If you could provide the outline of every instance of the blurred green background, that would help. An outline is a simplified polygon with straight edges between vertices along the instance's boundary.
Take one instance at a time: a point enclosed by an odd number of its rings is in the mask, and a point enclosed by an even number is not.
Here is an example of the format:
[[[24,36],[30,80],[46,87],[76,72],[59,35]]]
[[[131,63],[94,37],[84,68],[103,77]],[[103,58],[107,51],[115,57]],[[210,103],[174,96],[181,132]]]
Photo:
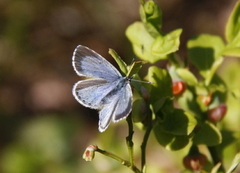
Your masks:
[[[74,48],[79,44],[90,47],[108,59],[111,63],[116,64],[108,54],[108,48],[113,48],[129,64],[135,56],[132,52],[130,44],[125,36],[125,30],[130,24],[139,19],[138,9],[139,1],[120,0],[70,0],[66,1],[48,0],[0,0],[0,172],[5,173],[61,173],[94,172],[109,173],[132,172],[111,159],[98,154],[92,163],[88,163],[81,158],[86,147],[90,144],[97,144],[100,148],[119,153],[122,157],[127,158],[127,149],[125,145],[125,138],[127,134],[125,120],[117,124],[111,124],[107,131],[101,134],[97,130],[98,119],[97,112],[83,107],[73,98],[71,91],[73,84],[79,80],[71,65],[71,58]],[[176,28],[183,28],[183,33],[181,37],[182,44],[179,53],[182,58],[186,59],[186,41],[192,36],[202,33],[216,34],[224,37],[224,26],[237,0],[194,0],[190,1],[180,0],[173,0],[169,1],[157,0],[159,5],[163,12],[163,32],[167,33]],[[159,146],[155,140],[151,138],[148,147],[148,172],[178,172],[183,169],[179,154],[185,155],[187,151],[170,152]],[[141,132],[136,129],[135,139],[136,145],[136,155],[140,153]],[[239,62],[235,59],[229,59],[228,64],[234,63],[237,67],[234,69],[239,69]],[[233,71],[225,74],[226,81],[230,75]],[[237,105],[235,110],[240,112]],[[239,81],[235,85],[240,86]]]

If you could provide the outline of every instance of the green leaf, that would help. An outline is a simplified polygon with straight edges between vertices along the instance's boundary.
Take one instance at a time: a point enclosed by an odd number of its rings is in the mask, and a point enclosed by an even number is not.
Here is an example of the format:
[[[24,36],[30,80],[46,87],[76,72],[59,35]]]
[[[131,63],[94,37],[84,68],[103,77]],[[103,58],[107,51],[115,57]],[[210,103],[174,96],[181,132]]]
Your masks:
[[[162,108],[166,103],[167,102],[169,102],[170,98],[166,97],[165,98],[161,98],[156,101],[152,104],[152,110],[155,115],[158,116],[159,112],[160,114],[163,112],[160,111]],[[172,111],[173,109],[173,105],[170,110],[168,111]]]
[[[222,139],[223,139],[221,143],[218,147],[218,150],[221,152],[223,152],[227,146],[231,145],[232,144],[239,139],[240,132],[237,132],[237,133],[234,131],[225,130],[221,130]]]
[[[231,42],[235,40],[237,35],[238,37],[240,37],[240,8],[240,2],[237,2],[228,20],[225,31],[225,35],[228,42]]]
[[[155,66],[151,66],[148,71],[148,75],[147,76],[149,81],[153,83],[151,86],[152,86],[150,93],[151,97],[151,103],[153,104],[159,100],[163,99],[164,98],[171,97],[172,95],[172,83],[171,78],[167,70],[161,69]]]
[[[158,123],[157,122],[153,129],[155,136],[160,145],[161,145],[167,149],[170,150],[178,150],[184,148],[189,143],[189,139],[187,135],[174,135],[170,133],[165,132],[162,130],[162,126]]]
[[[234,40],[233,40],[230,42],[229,43],[223,51],[222,50],[222,55],[231,56],[240,57],[240,32],[235,36]]]
[[[158,36],[153,43],[152,48],[152,54],[155,56],[159,57],[159,59],[165,59],[167,55],[176,51],[179,49],[180,41],[180,36],[182,32],[182,29],[177,29],[163,36],[161,35]]]
[[[211,171],[211,173],[218,173],[219,171],[219,169],[222,164],[220,161],[218,164],[217,162],[216,166],[215,164]]]
[[[152,53],[151,52],[151,47],[155,39],[149,33],[144,26],[142,22],[135,22],[128,27],[126,31],[126,35],[127,37],[130,41],[132,43],[133,49],[136,55],[141,59],[148,62],[153,63],[155,62],[157,57],[153,57]]]
[[[211,123],[207,122],[206,122],[199,128],[201,128],[194,136],[192,140],[195,145],[203,144],[209,146],[215,146],[221,143],[222,141],[222,136],[217,127]]]
[[[163,126],[163,130],[172,134],[177,135],[188,135],[192,132],[195,127],[197,123],[197,121],[191,113],[184,111],[181,109],[174,109],[174,110],[171,114],[167,114],[166,118],[162,125]]]
[[[189,85],[197,85],[198,82],[196,78],[193,74],[193,72],[192,74],[189,70],[182,68],[178,68],[176,71],[177,75],[182,79]]]
[[[133,63],[128,69],[128,71],[127,76],[131,76],[130,77],[137,73],[139,73],[137,72],[141,69],[142,65],[146,63],[147,62],[141,61],[137,61]]]
[[[146,29],[154,38],[158,35],[159,35],[159,29],[161,28],[162,20],[162,13],[158,6],[158,5],[155,4],[154,1],[150,0],[151,1],[143,2],[142,3],[140,7],[140,16],[143,23]]]
[[[127,69],[127,65],[126,64],[121,58],[113,49],[109,49],[109,52],[108,53],[114,58],[123,74],[126,75],[127,75],[128,70]]]
[[[199,116],[203,113],[202,112],[200,108],[198,103],[196,102],[195,97],[192,90],[186,89],[183,94],[179,97],[177,99],[178,103],[181,107],[182,108],[187,111],[190,112],[196,116],[201,117]]]
[[[143,23],[145,28],[150,35],[154,38],[158,37],[160,35],[160,31],[155,28],[151,23]]]
[[[109,54],[114,58],[123,74],[126,76],[130,76],[130,77],[137,73],[139,73],[137,72],[141,69],[142,65],[146,63],[147,62],[141,61],[137,61],[133,63],[132,64],[129,68],[126,64],[121,58],[113,49],[109,49]]]
[[[239,47],[235,47],[227,46],[227,48],[223,50],[222,55],[228,56],[239,57],[240,59],[240,45]]]
[[[213,76],[217,69],[222,63],[223,62],[223,58],[221,55],[222,50],[225,48],[224,42],[223,41],[220,37],[206,34],[203,34],[189,40],[187,45],[190,58],[191,62],[199,69],[200,73],[205,79],[205,85],[209,85]]]
[[[216,74],[215,72],[216,72],[218,68],[218,66],[219,68],[222,63],[224,59],[223,58],[223,57],[218,58],[220,59],[215,60],[210,71],[209,72],[208,76],[205,78],[205,84],[208,86],[211,82],[211,81]]]
[[[176,30],[171,32],[171,33],[164,35],[166,36],[161,36],[159,33],[154,36],[151,35],[150,31],[146,29],[146,25],[141,22],[135,22],[127,28],[126,33],[126,35],[131,42],[133,47],[134,51],[139,58],[145,61],[152,63],[154,63],[162,59],[166,59],[168,54],[175,52],[179,47],[179,38],[182,31],[181,29]]]
[[[235,169],[236,169],[240,162],[240,153],[236,154],[236,155],[230,167],[227,171],[227,173],[233,173]]]

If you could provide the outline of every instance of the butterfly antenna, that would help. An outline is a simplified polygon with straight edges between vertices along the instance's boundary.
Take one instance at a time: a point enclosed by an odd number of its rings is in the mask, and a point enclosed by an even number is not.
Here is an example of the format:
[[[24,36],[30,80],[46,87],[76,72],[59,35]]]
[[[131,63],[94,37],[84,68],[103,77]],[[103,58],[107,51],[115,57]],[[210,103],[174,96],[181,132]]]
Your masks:
[[[144,81],[133,79],[130,80],[133,81],[142,83],[155,84],[153,82],[145,81]]]
[[[133,58],[130,66],[134,63],[136,58],[134,56]]]

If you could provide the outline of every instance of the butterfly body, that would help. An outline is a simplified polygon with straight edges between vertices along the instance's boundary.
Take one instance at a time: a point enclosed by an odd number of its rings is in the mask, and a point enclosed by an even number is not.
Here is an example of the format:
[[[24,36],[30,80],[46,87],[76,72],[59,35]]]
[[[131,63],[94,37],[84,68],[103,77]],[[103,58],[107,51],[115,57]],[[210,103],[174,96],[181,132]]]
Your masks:
[[[74,69],[79,76],[86,77],[86,79],[80,81],[75,84],[72,91],[75,98],[82,105],[99,111],[99,131],[103,133],[109,125],[111,121],[116,122],[122,119],[127,117],[131,111],[132,103],[132,92],[130,84],[131,77],[124,77],[120,74],[116,68],[100,55],[94,51],[84,46],[80,45],[75,49],[73,56],[72,61]]]

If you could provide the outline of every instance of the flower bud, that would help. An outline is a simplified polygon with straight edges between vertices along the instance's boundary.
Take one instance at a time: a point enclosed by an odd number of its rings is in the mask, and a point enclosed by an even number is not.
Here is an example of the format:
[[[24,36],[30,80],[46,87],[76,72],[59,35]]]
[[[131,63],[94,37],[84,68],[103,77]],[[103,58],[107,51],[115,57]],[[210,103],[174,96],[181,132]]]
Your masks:
[[[190,170],[197,171],[203,170],[202,169],[205,164],[206,164],[207,160],[206,156],[200,153],[197,146],[193,145],[190,149],[188,154],[183,158],[183,163],[185,167],[186,168]]]
[[[184,163],[185,168],[190,169],[188,170],[200,171],[205,164],[206,164],[207,160],[206,156],[200,153],[197,155],[189,155],[185,156],[183,160],[183,165]]]
[[[87,161],[92,161],[95,155],[95,151],[99,148],[95,145],[89,145],[86,149],[83,155],[83,159],[85,159]]]
[[[202,103],[207,106],[211,103],[212,99],[212,94],[210,93],[207,95],[199,95],[199,98]]]
[[[141,86],[140,90],[143,98],[145,101],[149,101],[150,97],[150,95],[146,88],[142,86]]]
[[[214,123],[221,121],[224,117],[226,113],[227,109],[227,108],[226,104],[220,104],[220,105],[212,109],[211,109],[207,112],[207,116],[208,120]]]

